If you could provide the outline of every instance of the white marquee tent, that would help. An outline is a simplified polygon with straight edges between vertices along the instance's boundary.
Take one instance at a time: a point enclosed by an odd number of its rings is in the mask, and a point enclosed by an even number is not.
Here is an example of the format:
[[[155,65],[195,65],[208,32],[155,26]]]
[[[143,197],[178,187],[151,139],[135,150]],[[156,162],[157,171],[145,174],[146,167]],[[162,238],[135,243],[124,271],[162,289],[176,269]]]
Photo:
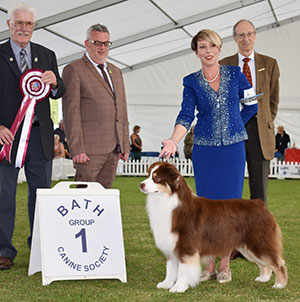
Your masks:
[[[250,19],[257,28],[256,51],[277,58],[280,69],[280,101],[279,110],[275,123],[284,125],[296,146],[300,148],[300,88],[298,71],[300,65],[297,59],[300,48],[300,40],[297,35],[300,31],[300,0],[216,0],[212,1],[196,0],[101,0],[97,1],[81,0],[54,0],[50,1],[28,0],[37,10],[38,20],[32,41],[43,44],[56,52],[60,69],[70,62],[81,57],[84,52],[85,31],[91,24],[100,23],[107,25],[111,34],[112,46],[109,60],[123,70],[127,94],[130,129],[136,124],[141,126],[141,133],[145,151],[159,151],[161,140],[171,135],[175,118],[180,108],[183,76],[201,68],[199,61],[189,48],[191,39],[200,29],[209,28],[218,32],[224,41],[221,57],[236,53],[236,46],[231,37],[232,25],[240,19]],[[11,0],[0,0],[0,43],[8,39],[9,35],[6,23],[8,7],[19,1]]]

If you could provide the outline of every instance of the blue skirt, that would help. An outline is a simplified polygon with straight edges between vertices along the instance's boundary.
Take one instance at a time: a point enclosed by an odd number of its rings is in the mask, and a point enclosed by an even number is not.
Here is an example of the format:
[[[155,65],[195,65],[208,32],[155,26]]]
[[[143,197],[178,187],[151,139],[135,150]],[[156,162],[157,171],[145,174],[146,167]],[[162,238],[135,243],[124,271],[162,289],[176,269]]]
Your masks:
[[[204,146],[194,145],[193,148],[192,157],[196,189],[197,195],[212,199],[222,199],[241,198],[243,189],[245,164],[245,141],[227,146],[215,147],[217,146]]]

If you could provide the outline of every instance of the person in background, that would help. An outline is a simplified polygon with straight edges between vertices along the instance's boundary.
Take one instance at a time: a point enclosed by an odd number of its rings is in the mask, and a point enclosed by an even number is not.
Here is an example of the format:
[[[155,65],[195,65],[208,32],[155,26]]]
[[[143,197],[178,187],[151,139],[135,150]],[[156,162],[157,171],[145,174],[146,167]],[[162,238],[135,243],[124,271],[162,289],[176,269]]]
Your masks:
[[[22,73],[28,69],[39,69],[43,71],[41,79],[44,83],[52,86],[50,97],[56,99],[60,98],[64,92],[64,86],[58,72],[56,57],[54,52],[43,46],[30,41],[36,21],[36,11],[32,6],[26,3],[17,3],[8,10],[8,18],[7,23],[10,33],[10,40],[0,45],[0,149],[5,144],[12,144],[11,163],[4,159],[0,164],[0,270],[9,270],[13,265],[17,250],[12,242],[14,228],[16,205],[16,192],[18,175],[20,168],[15,165],[23,123],[14,136],[10,130],[21,104],[23,97],[19,88]],[[30,248],[32,235],[37,188],[49,188],[51,184],[52,164],[54,153],[54,146],[53,123],[50,116],[50,108],[49,97],[38,102],[35,107],[35,115],[29,137],[24,166],[28,187],[28,209],[30,233],[27,241]]]
[[[60,158],[65,158],[65,150],[63,145],[60,141],[60,138],[58,134],[54,134],[54,157],[55,159]]]
[[[254,25],[248,20],[241,19],[233,27],[233,37],[238,47],[238,53],[232,56],[227,57],[221,60],[219,64],[239,66],[247,76],[257,94],[263,93],[263,95],[258,101],[258,113],[246,126],[248,137],[246,144],[246,157],[249,177],[250,199],[262,198],[267,206],[267,188],[270,163],[274,156],[275,146],[275,141],[274,122],[277,112],[279,100],[279,68],[276,59],[258,53],[254,51],[254,47],[256,36],[256,30]]]
[[[133,128],[133,132],[130,137],[131,141],[131,145],[132,159],[140,161],[141,159],[142,146],[142,142],[141,138],[139,134],[141,129],[140,126],[136,125]]]
[[[194,130],[194,136],[192,158],[197,195],[212,199],[222,199],[241,198],[244,180],[245,156],[245,142],[247,135],[244,125],[257,113],[257,100],[244,104],[240,112],[240,100],[247,95],[254,95],[253,89],[239,68],[234,66],[220,66],[218,60],[223,42],[217,33],[208,29],[203,29],[192,38],[191,47],[201,62],[203,68],[187,76],[183,80],[184,89],[181,110],[177,117],[172,137],[163,141],[164,148],[159,155],[167,159],[176,153],[177,145],[187,132],[195,117],[195,108],[197,112],[197,120]],[[216,270],[215,259],[211,259],[200,277],[200,281],[206,281],[216,277],[219,283],[231,282],[231,274],[229,264],[231,254],[221,257],[218,274]]]
[[[59,135],[59,141],[64,144],[66,137],[64,127],[64,121],[62,120],[60,120],[59,125],[59,127],[54,130],[54,134],[55,134]]]
[[[64,125],[64,121],[62,120],[60,120],[59,125],[59,127],[54,130],[54,134],[60,135],[59,136],[59,141],[63,144],[64,150],[65,155],[63,156],[66,158],[70,158],[69,149],[66,136],[65,134]]]
[[[283,126],[279,126],[277,127],[276,142],[276,147],[275,152],[279,152],[280,153],[280,157],[277,159],[281,162],[285,160],[285,151],[288,146],[288,145],[290,142],[290,138],[288,134],[285,131]]]
[[[76,169],[75,181],[83,181],[98,182],[106,188],[110,188],[115,177],[117,167],[119,158],[126,161],[130,153],[127,108],[123,77],[120,69],[107,61],[111,44],[110,38],[110,34],[106,26],[100,24],[96,24],[89,27],[87,31],[85,43],[86,51],[82,58],[69,64],[64,68],[62,76],[66,87],[66,92],[63,97],[62,102],[63,113],[66,135],[68,140],[69,150]]]
[[[184,150],[185,158],[187,159],[191,159],[192,157],[193,141],[193,137],[194,127],[193,125],[190,129],[190,130],[186,135],[184,141]]]

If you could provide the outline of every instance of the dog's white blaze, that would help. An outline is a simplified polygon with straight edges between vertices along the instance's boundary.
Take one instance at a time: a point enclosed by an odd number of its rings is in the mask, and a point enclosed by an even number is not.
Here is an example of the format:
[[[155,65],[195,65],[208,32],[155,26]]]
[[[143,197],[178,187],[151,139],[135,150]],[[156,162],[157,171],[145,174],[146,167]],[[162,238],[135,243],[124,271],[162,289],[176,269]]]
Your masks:
[[[142,192],[147,193],[156,193],[158,192],[158,188],[156,184],[153,180],[152,177],[153,174],[158,167],[159,166],[157,166],[152,169],[152,170],[149,177],[142,182],[145,186],[142,190]]]
[[[177,193],[170,196],[166,193],[161,194],[151,194],[147,196],[147,211],[149,216],[150,224],[153,234],[155,239],[156,245],[166,256],[166,257],[170,257],[173,253],[173,251],[177,241],[177,235],[171,232],[171,220],[172,212],[179,204]]]

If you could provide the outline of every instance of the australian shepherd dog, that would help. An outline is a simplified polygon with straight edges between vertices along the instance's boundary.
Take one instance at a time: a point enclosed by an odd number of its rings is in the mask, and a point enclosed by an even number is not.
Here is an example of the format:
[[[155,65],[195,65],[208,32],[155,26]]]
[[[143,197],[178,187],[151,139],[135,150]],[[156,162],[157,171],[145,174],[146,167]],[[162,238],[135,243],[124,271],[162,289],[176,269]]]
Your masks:
[[[172,292],[183,292],[199,283],[201,274],[201,262],[212,257],[229,255],[233,250],[237,250],[249,260],[256,263],[259,267],[260,273],[256,281],[265,282],[269,281],[273,271],[275,275],[275,281],[274,288],[284,288],[287,283],[287,270],[282,255],[282,242],[280,229],[275,219],[261,200],[230,199],[226,200],[212,200],[196,196],[175,167],[175,166],[166,162],[156,162],[149,167],[148,178],[140,184],[140,190],[147,195],[147,210],[156,245],[163,253],[167,259],[165,280],[157,284],[157,288],[168,289]]]

